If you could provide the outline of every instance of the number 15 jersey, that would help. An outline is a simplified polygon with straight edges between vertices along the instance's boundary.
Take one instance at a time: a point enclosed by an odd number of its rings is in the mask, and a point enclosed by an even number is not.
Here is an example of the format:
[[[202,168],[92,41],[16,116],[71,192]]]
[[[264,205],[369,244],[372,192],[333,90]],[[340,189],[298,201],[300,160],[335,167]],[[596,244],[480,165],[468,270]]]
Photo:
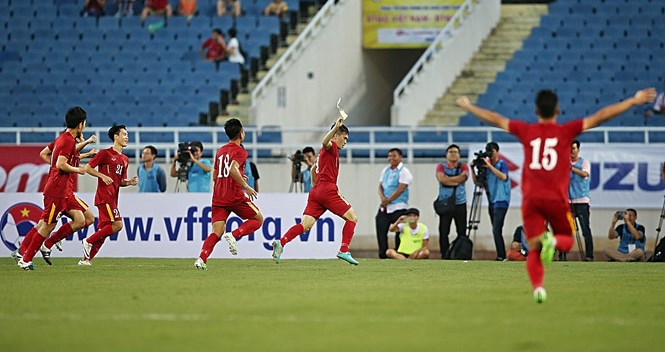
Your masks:
[[[212,199],[212,206],[224,207],[241,203],[248,202],[249,198],[245,194],[242,188],[230,175],[232,161],[236,161],[238,165],[240,174],[244,176],[244,171],[248,154],[246,150],[233,142],[230,142],[225,145],[220,147],[216,155],[214,166],[214,185]]]
[[[549,199],[568,199],[568,191],[570,176],[570,160],[572,140],[582,132],[583,120],[574,120],[564,124],[550,123],[541,123],[529,124],[522,121],[510,120],[509,125],[509,131],[517,137],[523,146],[524,156],[522,178],[522,194],[523,198],[535,197]]]

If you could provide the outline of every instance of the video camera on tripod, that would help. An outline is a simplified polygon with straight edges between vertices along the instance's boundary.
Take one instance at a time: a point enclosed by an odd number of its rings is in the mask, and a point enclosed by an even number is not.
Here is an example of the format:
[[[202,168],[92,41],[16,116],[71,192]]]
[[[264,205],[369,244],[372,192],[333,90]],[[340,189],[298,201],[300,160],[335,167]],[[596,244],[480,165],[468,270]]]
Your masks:
[[[486,146],[485,151],[481,150],[474,153],[475,158],[472,163],[476,170],[476,177],[477,183],[483,186],[483,188],[486,183],[487,179],[487,166],[485,162],[485,158],[491,158],[493,151],[489,146]]]
[[[301,150],[297,150],[293,155],[288,158],[292,163],[292,183],[302,183],[303,181],[301,167],[302,169],[302,162],[304,162],[304,156]]]
[[[179,166],[177,170],[177,176],[179,181],[184,182],[188,180],[189,163],[191,160],[191,144],[187,142],[183,142],[178,144],[178,149],[176,158],[176,162],[178,162]]]

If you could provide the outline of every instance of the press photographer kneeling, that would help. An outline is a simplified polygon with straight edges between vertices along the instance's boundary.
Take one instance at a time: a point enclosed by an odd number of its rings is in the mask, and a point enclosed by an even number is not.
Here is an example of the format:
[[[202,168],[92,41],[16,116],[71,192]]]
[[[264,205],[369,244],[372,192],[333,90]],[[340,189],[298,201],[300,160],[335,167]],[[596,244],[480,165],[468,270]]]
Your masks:
[[[611,241],[616,238],[620,238],[619,246],[615,249],[608,246],[605,251],[606,256],[612,261],[628,262],[631,261],[643,261],[646,259],[645,254],[645,226],[636,223],[637,213],[635,209],[630,208],[625,211],[617,211],[612,217],[611,224],[608,233],[608,237]],[[624,223],[615,227],[616,222],[623,219]]]
[[[190,143],[180,143],[176,154],[171,165],[170,176],[179,178],[174,192],[179,192],[179,186],[181,182],[187,182],[187,188],[188,192],[210,192],[210,173],[212,169],[212,165],[210,161],[206,159],[202,159],[203,149],[203,144],[199,141],[194,141]]]

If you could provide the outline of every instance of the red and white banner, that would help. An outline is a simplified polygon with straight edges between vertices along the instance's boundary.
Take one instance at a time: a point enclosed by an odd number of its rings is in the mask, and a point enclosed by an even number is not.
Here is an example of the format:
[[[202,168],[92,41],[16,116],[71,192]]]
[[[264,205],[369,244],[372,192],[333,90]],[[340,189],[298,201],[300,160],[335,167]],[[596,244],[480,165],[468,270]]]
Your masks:
[[[44,188],[48,175],[49,167],[38,155],[44,146],[0,146],[0,192],[5,192],[9,193],[18,192],[42,192]]]

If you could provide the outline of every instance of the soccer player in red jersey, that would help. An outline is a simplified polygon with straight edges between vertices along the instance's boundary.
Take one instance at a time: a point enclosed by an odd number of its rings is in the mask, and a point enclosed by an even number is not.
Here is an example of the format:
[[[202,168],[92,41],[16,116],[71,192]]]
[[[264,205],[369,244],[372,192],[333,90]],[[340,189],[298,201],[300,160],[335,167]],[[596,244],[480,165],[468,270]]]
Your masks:
[[[44,191],[44,209],[40,221],[34,230],[40,235],[25,239],[26,245],[23,255],[18,261],[18,266],[25,270],[34,270],[32,259],[45,240],[55,227],[58,215],[67,209],[68,184],[70,179],[70,174],[75,173],[85,174],[85,168],[72,166],[77,153],[75,138],[81,134],[85,128],[87,116],[86,112],[80,107],[72,107],[67,112],[65,118],[67,129],[55,141],[51,158],[51,165]]]
[[[94,220],[94,215],[88,205],[74,194],[74,187],[79,174],[70,174],[70,178],[68,186],[67,206],[64,215],[68,216],[71,220],[60,227],[57,231],[47,238],[40,248],[41,255],[48,265],[53,265],[50,259],[51,253],[51,249],[55,244],[59,251],[62,251],[61,241],[70,235],[79,230],[92,224]],[[95,143],[98,138],[94,135],[85,140],[80,134],[76,139],[78,143],[76,145],[76,153],[73,159],[72,166],[79,167],[80,159],[90,157],[95,155],[98,151],[94,149],[87,153],[79,154],[79,151],[90,143]],[[48,163],[54,147],[53,141],[40,152],[40,157]]]
[[[123,229],[123,221],[117,206],[120,187],[135,186],[139,183],[136,176],[127,180],[127,169],[129,161],[128,157],[123,154],[123,150],[128,144],[128,133],[124,125],[113,125],[108,132],[108,136],[113,142],[113,146],[102,150],[94,156],[86,166],[87,173],[98,178],[98,184],[94,203],[98,208],[99,214],[98,231],[86,239],[82,240],[83,252],[83,258],[78,265],[89,265],[101,247],[107,237]]]
[[[341,217],[346,221],[342,231],[342,242],[337,257],[353,265],[360,264],[351,255],[348,248],[354,234],[357,217],[350,203],[340,195],[337,185],[337,181],[339,169],[339,149],[343,149],[348,140],[349,130],[343,123],[343,118],[339,117],[322,141],[322,147],[319,152],[313,171],[316,176],[316,183],[309,193],[308,199],[301,223],[292,226],[280,240],[273,241],[273,258],[278,265],[283,251],[283,247],[297,236],[310,230],[320,216],[327,210]]]
[[[228,242],[231,255],[237,255],[237,249],[236,238],[253,233],[260,228],[263,222],[263,217],[258,208],[251,202],[258,194],[246,181],[244,174],[248,152],[240,145],[246,137],[241,122],[234,118],[226,121],[224,128],[230,141],[217,151],[213,169],[214,181],[212,200],[212,228],[213,232],[208,235],[204,242],[199,256],[194,264],[197,269],[207,270],[207,260],[221,236]],[[235,230],[231,232],[226,232],[226,221],[231,212],[235,214],[246,221]]]
[[[559,111],[557,94],[549,90],[540,91],[535,99],[538,122],[533,124],[506,118],[495,112],[481,108],[470,103],[468,98],[463,96],[456,99],[456,104],[461,108],[477,116],[481,119],[515,135],[524,147],[524,157],[522,181],[522,217],[529,250],[526,266],[533,289],[534,300],[539,303],[545,302],[547,295],[543,287],[544,267],[552,262],[555,250],[567,252],[572,248],[574,223],[568,202],[568,189],[570,177],[570,146],[577,135],[584,131],[603,123],[635,106],[654,100],[656,95],[654,88],[648,88],[638,92],[632,97],[621,102],[607,106],[589,116],[562,124],[556,122]],[[554,234],[547,231],[546,223],[550,224]]]

